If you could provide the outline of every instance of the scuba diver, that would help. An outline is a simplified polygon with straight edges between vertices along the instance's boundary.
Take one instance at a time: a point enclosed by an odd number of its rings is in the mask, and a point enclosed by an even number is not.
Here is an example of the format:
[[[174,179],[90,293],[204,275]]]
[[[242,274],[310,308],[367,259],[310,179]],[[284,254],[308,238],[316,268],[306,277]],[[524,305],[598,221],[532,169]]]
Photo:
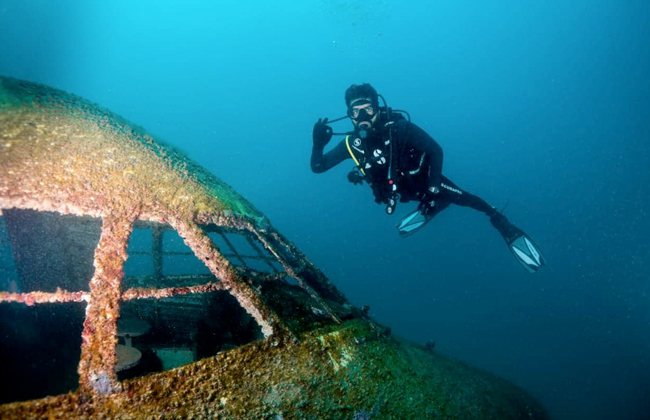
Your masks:
[[[400,236],[408,237],[423,227],[432,219],[451,204],[468,207],[484,213],[490,218],[490,222],[502,236],[518,262],[531,274],[547,263],[540,249],[528,235],[508,221],[504,215],[479,197],[463,190],[442,174],[443,152],[439,144],[421,128],[411,122],[407,112],[388,107],[385,100],[370,84],[351,85],[344,94],[348,115],[331,121],[326,118],[317,120],[313,129],[313,146],[311,158],[311,168],[314,173],[323,173],[347,159],[353,159],[356,165],[348,175],[348,180],[356,185],[367,182],[372,189],[376,202],[386,204],[386,214],[392,215],[398,202],[419,201],[417,209],[409,214],[396,225]],[[355,131],[344,134],[345,138],[325,154],[324,149],[335,133],[328,124],[350,117]],[[383,106],[378,105],[382,98]]]

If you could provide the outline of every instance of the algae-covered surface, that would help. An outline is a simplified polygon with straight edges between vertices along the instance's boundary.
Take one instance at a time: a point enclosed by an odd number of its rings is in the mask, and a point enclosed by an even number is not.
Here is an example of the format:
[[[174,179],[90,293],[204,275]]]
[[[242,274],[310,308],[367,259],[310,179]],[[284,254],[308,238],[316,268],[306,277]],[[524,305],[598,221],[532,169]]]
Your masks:
[[[177,151],[156,141],[142,129],[130,124],[122,118],[79,97],[41,85],[0,76],[0,103],[1,163],[5,175],[0,186],[0,196],[16,198],[29,202],[33,196],[39,196],[41,206],[48,205],[54,210],[91,212],[98,215],[105,214],[106,210],[118,211],[124,207],[136,203],[153,218],[164,220],[169,213],[190,213],[195,219],[209,213],[227,217],[231,215],[248,217],[256,219],[263,217],[253,206],[231,188]]]
[[[35,418],[47,414],[51,418],[107,418],[136,419],[145,418],[168,419],[187,418],[252,419],[362,419],[371,413],[373,419],[548,419],[544,409],[523,390],[486,372],[478,370],[440,354],[432,353],[419,346],[384,335],[384,329],[364,320],[348,321],[339,327],[314,331],[296,342],[282,343],[271,341],[257,342],[184,367],[147,377],[126,381],[122,392],[105,396],[86,396],[75,393],[24,403],[10,404],[0,407],[3,418]]]

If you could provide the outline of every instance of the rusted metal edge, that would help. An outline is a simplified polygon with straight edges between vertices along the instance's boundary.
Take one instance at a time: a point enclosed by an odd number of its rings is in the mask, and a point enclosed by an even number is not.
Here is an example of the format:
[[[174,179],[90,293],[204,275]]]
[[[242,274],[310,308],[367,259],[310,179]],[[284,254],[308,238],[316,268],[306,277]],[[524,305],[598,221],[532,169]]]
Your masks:
[[[31,306],[35,304],[52,303],[80,302],[84,301],[88,302],[90,296],[90,292],[69,292],[60,289],[53,293],[41,292],[17,293],[0,292],[0,302],[9,302],[22,303]],[[153,298],[160,298],[197,293],[205,293],[220,290],[225,290],[224,285],[219,282],[212,282],[201,285],[184,287],[156,288],[131,288],[123,292],[119,301],[128,301],[136,299]]]
[[[185,243],[223,285],[225,290],[229,291],[237,300],[244,310],[252,316],[260,327],[265,338],[275,334],[278,338],[292,337],[291,333],[284,324],[277,316],[262,300],[258,294],[243,278],[229,260],[224,257],[205,232],[196,223],[171,217],[168,222],[183,239]],[[252,225],[246,225],[244,229],[255,232]]]
[[[211,282],[206,284],[186,287],[176,287],[160,289],[150,288],[131,288],[123,292],[121,301],[127,301],[136,299],[153,298],[159,299],[179,295],[183,295],[197,293],[204,293],[227,289],[221,282]]]
[[[231,226],[239,230],[253,233],[268,251],[273,254],[285,270],[287,275],[294,278],[299,284],[323,309],[336,323],[341,323],[340,319],[316,292],[301,276],[297,274],[287,259],[283,257],[279,250],[272,246],[266,235],[272,235],[280,245],[287,249],[291,253],[296,251],[295,247],[287,241],[283,241],[279,238],[282,236],[269,225],[259,229],[253,222],[245,219],[237,219],[231,221]],[[320,275],[318,280],[324,283],[322,286],[328,289],[336,290],[337,294],[342,296],[334,286],[324,275]],[[312,265],[304,255],[300,253],[300,264],[305,265]],[[203,223],[207,222],[204,219]]]
[[[22,293],[16,293],[0,292],[0,302],[9,302],[22,303],[32,307],[34,304],[53,303],[75,302],[88,301],[90,296],[90,292],[70,292],[59,289],[53,293],[34,291],[36,292]]]
[[[297,274],[289,264],[269,242],[261,233],[254,231],[257,234],[258,238],[262,243],[278,260],[284,268],[287,274],[288,275],[296,279],[302,288],[306,290],[308,293],[323,309],[335,322],[340,324],[341,321],[338,317],[317,293],[306,283],[302,277]]]

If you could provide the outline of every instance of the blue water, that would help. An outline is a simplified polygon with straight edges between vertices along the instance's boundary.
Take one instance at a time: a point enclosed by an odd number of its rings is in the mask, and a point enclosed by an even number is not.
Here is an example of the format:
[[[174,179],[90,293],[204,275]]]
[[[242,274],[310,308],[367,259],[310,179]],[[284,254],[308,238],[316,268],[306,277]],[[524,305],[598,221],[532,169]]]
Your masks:
[[[434,339],[437,350],[496,373],[528,389],[546,405],[554,419],[649,419],[650,413],[650,231],[648,187],[650,169],[650,2],[645,0],[499,1],[323,1],[182,1],[144,1],[0,0],[0,74],[41,82],[83,96],[122,115],[183,150],[252,201],[357,305],[370,304],[371,315],[400,335],[421,343]],[[485,216],[453,205],[413,238],[399,239],[393,224],[413,206],[399,205],[398,216],[386,216],[367,187],[352,186],[346,179],[351,160],[320,176],[310,172],[311,128],[317,118],[344,115],[343,92],[351,83],[371,82],[392,106],[409,110],[414,121],[435,137],[445,150],[444,173],[459,185],[499,207],[507,203],[506,215],[541,244],[550,265],[533,276],[519,267]],[[336,131],[348,130],[348,123],[337,123]]]

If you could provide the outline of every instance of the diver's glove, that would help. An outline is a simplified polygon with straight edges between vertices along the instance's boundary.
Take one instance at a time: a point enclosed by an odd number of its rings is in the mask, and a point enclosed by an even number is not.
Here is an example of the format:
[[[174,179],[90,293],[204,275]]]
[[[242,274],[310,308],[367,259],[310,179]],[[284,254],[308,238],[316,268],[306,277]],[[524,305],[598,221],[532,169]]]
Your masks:
[[[440,191],[438,187],[433,186],[428,188],[422,197],[418,208],[422,214],[426,216],[433,214],[435,208],[437,196]]]
[[[328,144],[332,137],[333,131],[331,127],[327,125],[328,118],[320,119],[314,124],[313,133],[313,142],[314,146],[318,147],[323,148]]]
[[[363,184],[364,177],[360,172],[359,167],[355,167],[348,173],[347,177],[349,182],[353,183],[354,185]]]

